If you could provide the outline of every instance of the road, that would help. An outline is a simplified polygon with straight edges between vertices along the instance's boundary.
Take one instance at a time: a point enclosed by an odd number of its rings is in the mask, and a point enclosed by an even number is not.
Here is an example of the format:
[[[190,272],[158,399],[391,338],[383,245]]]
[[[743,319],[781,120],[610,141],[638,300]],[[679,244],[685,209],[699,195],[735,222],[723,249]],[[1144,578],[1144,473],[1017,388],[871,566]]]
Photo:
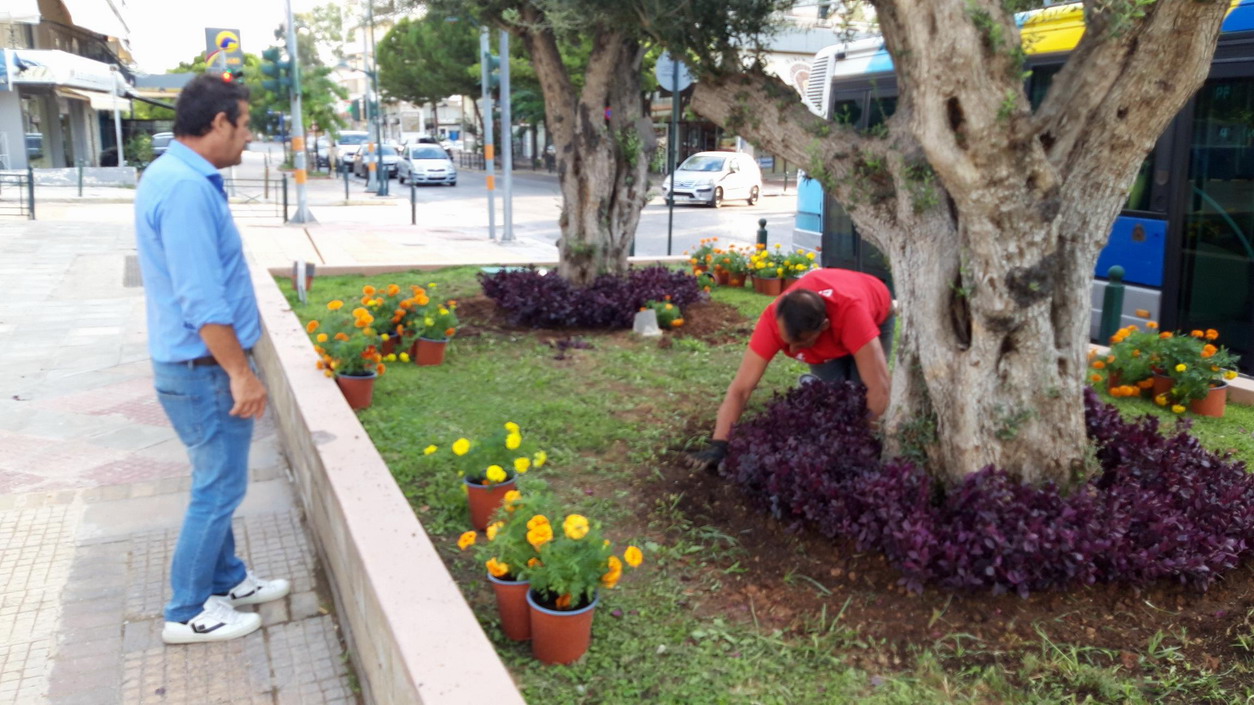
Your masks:
[[[765,195],[756,206],[729,202],[719,209],[694,206],[675,206],[670,252],[675,255],[694,247],[704,237],[719,237],[723,242],[755,243],[759,218],[766,218],[770,242],[790,246],[796,196],[791,192],[778,196]],[[481,172],[460,170],[457,186],[417,186],[414,191],[417,226],[437,235],[440,231],[473,232],[489,237],[486,178]],[[562,202],[555,174],[520,171],[513,177],[513,217],[515,238],[555,243],[560,235],[558,221]],[[387,204],[370,210],[369,222],[391,227],[411,222],[410,187],[390,181],[390,195],[384,199],[365,191],[364,180],[350,177],[349,198],[354,202],[383,201]],[[636,255],[651,256],[667,254],[667,206],[659,196],[645,206],[637,233]],[[344,221],[338,211],[344,202],[344,181],[312,178],[309,182],[309,204],[315,218],[326,226]],[[276,143],[253,143],[236,172],[238,179],[262,178],[269,154],[271,176],[283,153]],[[496,235],[502,237],[502,178],[498,173],[495,201]]]

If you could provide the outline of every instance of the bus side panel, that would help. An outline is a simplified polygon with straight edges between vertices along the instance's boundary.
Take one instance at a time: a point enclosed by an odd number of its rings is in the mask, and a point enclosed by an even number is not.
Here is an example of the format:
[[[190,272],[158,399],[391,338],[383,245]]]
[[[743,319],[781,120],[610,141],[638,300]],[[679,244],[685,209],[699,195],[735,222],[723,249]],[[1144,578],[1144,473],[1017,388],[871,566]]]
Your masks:
[[[1163,284],[1164,260],[1167,224],[1166,220],[1126,216],[1119,216],[1114,224],[1107,244],[1099,256],[1095,271],[1097,277],[1106,278],[1110,267],[1116,265],[1125,269],[1124,282],[1160,288]]]
[[[793,246],[816,252],[820,251],[824,218],[824,195],[822,187],[817,180],[807,177],[799,171],[797,189],[797,209],[795,219],[793,237]]]

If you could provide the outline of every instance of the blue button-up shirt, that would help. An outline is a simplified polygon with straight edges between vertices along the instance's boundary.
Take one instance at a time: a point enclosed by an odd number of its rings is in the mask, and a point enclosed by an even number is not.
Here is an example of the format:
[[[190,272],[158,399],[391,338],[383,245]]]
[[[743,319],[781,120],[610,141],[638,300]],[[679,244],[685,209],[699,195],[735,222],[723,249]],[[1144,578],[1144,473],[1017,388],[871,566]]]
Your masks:
[[[171,141],[165,154],[146,168],[136,194],[135,208],[138,255],[146,293],[149,348],[153,360],[160,362],[180,362],[210,355],[209,351],[198,331],[206,324],[232,325],[242,347],[251,348],[260,337],[260,322],[256,300],[239,233],[231,215],[221,175],[206,159],[176,140]]]

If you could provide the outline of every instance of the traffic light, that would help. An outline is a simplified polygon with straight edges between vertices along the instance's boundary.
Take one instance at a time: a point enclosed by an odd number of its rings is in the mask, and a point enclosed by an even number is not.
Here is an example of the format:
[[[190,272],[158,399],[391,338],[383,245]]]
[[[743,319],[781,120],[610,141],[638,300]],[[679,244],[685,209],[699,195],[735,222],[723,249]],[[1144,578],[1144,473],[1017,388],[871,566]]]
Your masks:
[[[482,60],[487,67],[487,71],[488,83],[487,90],[493,93],[495,93],[499,87],[499,73],[500,59],[489,52],[483,55]]]
[[[263,51],[261,69],[263,74],[269,78],[262,80],[263,89],[282,95],[291,89],[291,72],[292,66],[290,60],[282,60],[281,55],[281,50],[275,46]],[[242,78],[242,72],[235,78]]]
[[[242,68],[236,68],[223,71],[221,75],[223,81],[228,82],[242,82],[244,79],[244,72]]]

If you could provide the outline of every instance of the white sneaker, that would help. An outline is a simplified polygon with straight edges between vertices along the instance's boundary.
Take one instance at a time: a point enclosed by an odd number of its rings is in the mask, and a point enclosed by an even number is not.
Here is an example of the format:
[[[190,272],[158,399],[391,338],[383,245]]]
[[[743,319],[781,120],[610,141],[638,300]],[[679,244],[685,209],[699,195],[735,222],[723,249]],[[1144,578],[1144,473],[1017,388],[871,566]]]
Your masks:
[[[204,611],[186,622],[165,622],[162,634],[162,641],[167,644],[183,644],[222,641],[244,636],[257,630],[261,625],[261,616],[255,613],[238,612],[220,597],[212,596],[204,603]]]
[[[290,593],[290,582],[284,579],[264,580],[259,578],[249,571],[244,580],[225,595],[219,597],[222,601],[232,606],[237,606],[258,604],[282,598]]]

